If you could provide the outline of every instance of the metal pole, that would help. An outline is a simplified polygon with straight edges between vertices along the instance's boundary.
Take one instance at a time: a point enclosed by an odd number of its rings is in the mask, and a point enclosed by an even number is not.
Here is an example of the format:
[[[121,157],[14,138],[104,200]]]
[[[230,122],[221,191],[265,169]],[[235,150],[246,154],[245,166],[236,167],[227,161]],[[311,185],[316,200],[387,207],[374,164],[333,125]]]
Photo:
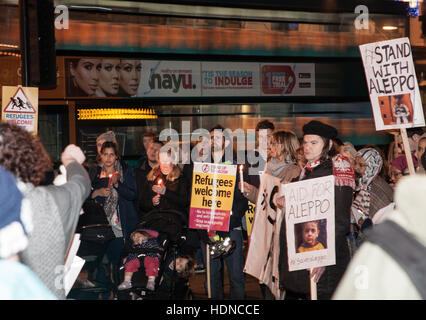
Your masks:
[[[28,88],[29,84],[29,56],[30,50],[29,50],[28,27],[28,4],[27,0],[19,0],[20,24],[20,34],[21,40],[20,38],[21,63],[21,67],[22,85]]]

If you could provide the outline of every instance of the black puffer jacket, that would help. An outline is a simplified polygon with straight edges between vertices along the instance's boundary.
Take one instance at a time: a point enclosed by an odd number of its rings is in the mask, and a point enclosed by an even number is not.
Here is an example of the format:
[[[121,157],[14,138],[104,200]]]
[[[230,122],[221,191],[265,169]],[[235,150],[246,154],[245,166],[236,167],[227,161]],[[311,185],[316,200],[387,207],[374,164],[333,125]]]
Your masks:
[[[317,285],[317,294],[319,300],[325,300],[330,299],[345,271],[350,259],[349,249],[346,240],[346,236],[349,232],[350,222],[350,211],[352,200],[353,189],[348,186],[335,186],[335,237],[336,259],[336,265],[331,266],[327,266]],[[279,261],[280,285],[283,289],[290,290],[297,293],[310,294],[310,285],[309,274],[307,270],[288,272],[288,264],[286,231],[285,218],[282,223],[280,231],[280,256]],[[321,163],[311,171],[307,171],[305,176],[302,180],[317,178],[333,174],[332,160],[328,160]]]

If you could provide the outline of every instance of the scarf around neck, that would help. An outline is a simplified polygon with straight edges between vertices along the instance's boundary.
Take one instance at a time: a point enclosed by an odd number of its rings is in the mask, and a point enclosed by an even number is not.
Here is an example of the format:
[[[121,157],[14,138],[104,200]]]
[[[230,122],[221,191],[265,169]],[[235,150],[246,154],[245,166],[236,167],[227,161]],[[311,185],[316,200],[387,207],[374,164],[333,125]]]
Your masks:
[[[359,211],[365,215],[369,216],[370,201],[370,197],[372,181],[376,178],[380,171],[383,165],[383,161],[378,151],[372,148],[365,148],[358,151],[357,156],[362,157],[365,161],[367,166],[365,171],[362,177],[358,179],[356,191],[360,191],[354,200],[352,206]]]
[[[121,224],[119,219],[118,208],[118,200],[119,196],[117,190],[113,187],[111,187],[111,192],[109,196],[106,200],[104,205],[104,209],[108,220],[111,226],[116,237],[121,237],[123,236]],[[122,166],[117,159],[114,164],[114,170],[120,174],[119,180],[122,184],[124,180],[123,175],[123,170]]]
[[[267,163],[265,173],[267,173],[274,176],[274,177],[278,177],[282,170],[292,164],[292,162],[280,162],[276,159],[275,158],[271,158]]]

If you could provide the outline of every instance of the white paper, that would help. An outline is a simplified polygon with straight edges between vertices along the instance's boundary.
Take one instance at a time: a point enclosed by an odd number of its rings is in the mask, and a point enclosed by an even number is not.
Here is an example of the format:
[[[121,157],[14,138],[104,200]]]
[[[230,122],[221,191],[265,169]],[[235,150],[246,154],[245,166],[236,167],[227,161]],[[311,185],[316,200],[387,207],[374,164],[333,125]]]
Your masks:
[[[285,195],[286,208],[285,215],[286,223],[287,245],[289,271],[307,269],[331,265],[335,265],[335,214],[334,191],[334,175],[312,179],[281,185],[282,195]],[[313,241],[305,237],[305,227],[308,231],[314,226],[317,232]]]
[[[408,38],[400,38],[391,40],[372,43],[361,45],[359,47],[364,67],[376,128],[376,130],[384,130],[417,127],[425,125],[423,110],[418,84],[415,71],[410,43]]]
[[[85,263],[85,260],[81,258],[78,256],[74,256],[73,260],[71,264],[70,268],[65,270],[64,279],[64,284],[65,294],[68,295],[68,294],[75,282],[79,274]]]

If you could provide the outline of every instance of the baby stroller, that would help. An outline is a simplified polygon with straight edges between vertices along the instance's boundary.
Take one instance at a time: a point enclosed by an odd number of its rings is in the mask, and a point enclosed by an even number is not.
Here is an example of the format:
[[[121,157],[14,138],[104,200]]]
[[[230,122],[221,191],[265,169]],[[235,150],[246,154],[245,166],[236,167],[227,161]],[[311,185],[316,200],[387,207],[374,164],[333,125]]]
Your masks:
[[[97,299],[99,293],[103,293],[112,290],[112,284],[110,280],[110,271],[106,264],[102,263],[109,241],[115,238],[114,234],[103,209],[98,203],[91,199],[84,201],[83,208],[84,213],[80,216],[77,227],[76,233],[80,233],[81,244],[78,250],[77,255],[85,260],[83,270],[88,270],[88,279],[70,292],[70,296],[79,299]],[[101,270],[103,274],[103,279],[97,276]]]
[[[158,275],[155,281],[155,291],[146,289],[147,281],[143,260],[147,255],[147,250],[156,250],[154,249],[141,249],[138,253],[138,259],[140,259],[140,269],[132,275],[132,288],[125,290],[119,291],[117,296],[119,300],[163,300],[174,299],[183,300],[192,297],[192,293],[187,282],[183,284],[176,278],[172,279],[171,286],[166,289],[162,283],[163,274],[168,265],[171,260],[175,260],[181,247],[185,243],[186,237],[185,238],[186,227],[185,229],[186,220],[184,216],[181,212],[174,210],[152,210],[144,216],[143,220],[136,226],[135,230],[147,229],[159,232],[157,239],[162,249],[161,251],[155,251],[159,256],[160,263]],[[123,256],[130,251],[130,239],[127,238]],[[120,279],[124,280],[124,264],[120,269]]]

